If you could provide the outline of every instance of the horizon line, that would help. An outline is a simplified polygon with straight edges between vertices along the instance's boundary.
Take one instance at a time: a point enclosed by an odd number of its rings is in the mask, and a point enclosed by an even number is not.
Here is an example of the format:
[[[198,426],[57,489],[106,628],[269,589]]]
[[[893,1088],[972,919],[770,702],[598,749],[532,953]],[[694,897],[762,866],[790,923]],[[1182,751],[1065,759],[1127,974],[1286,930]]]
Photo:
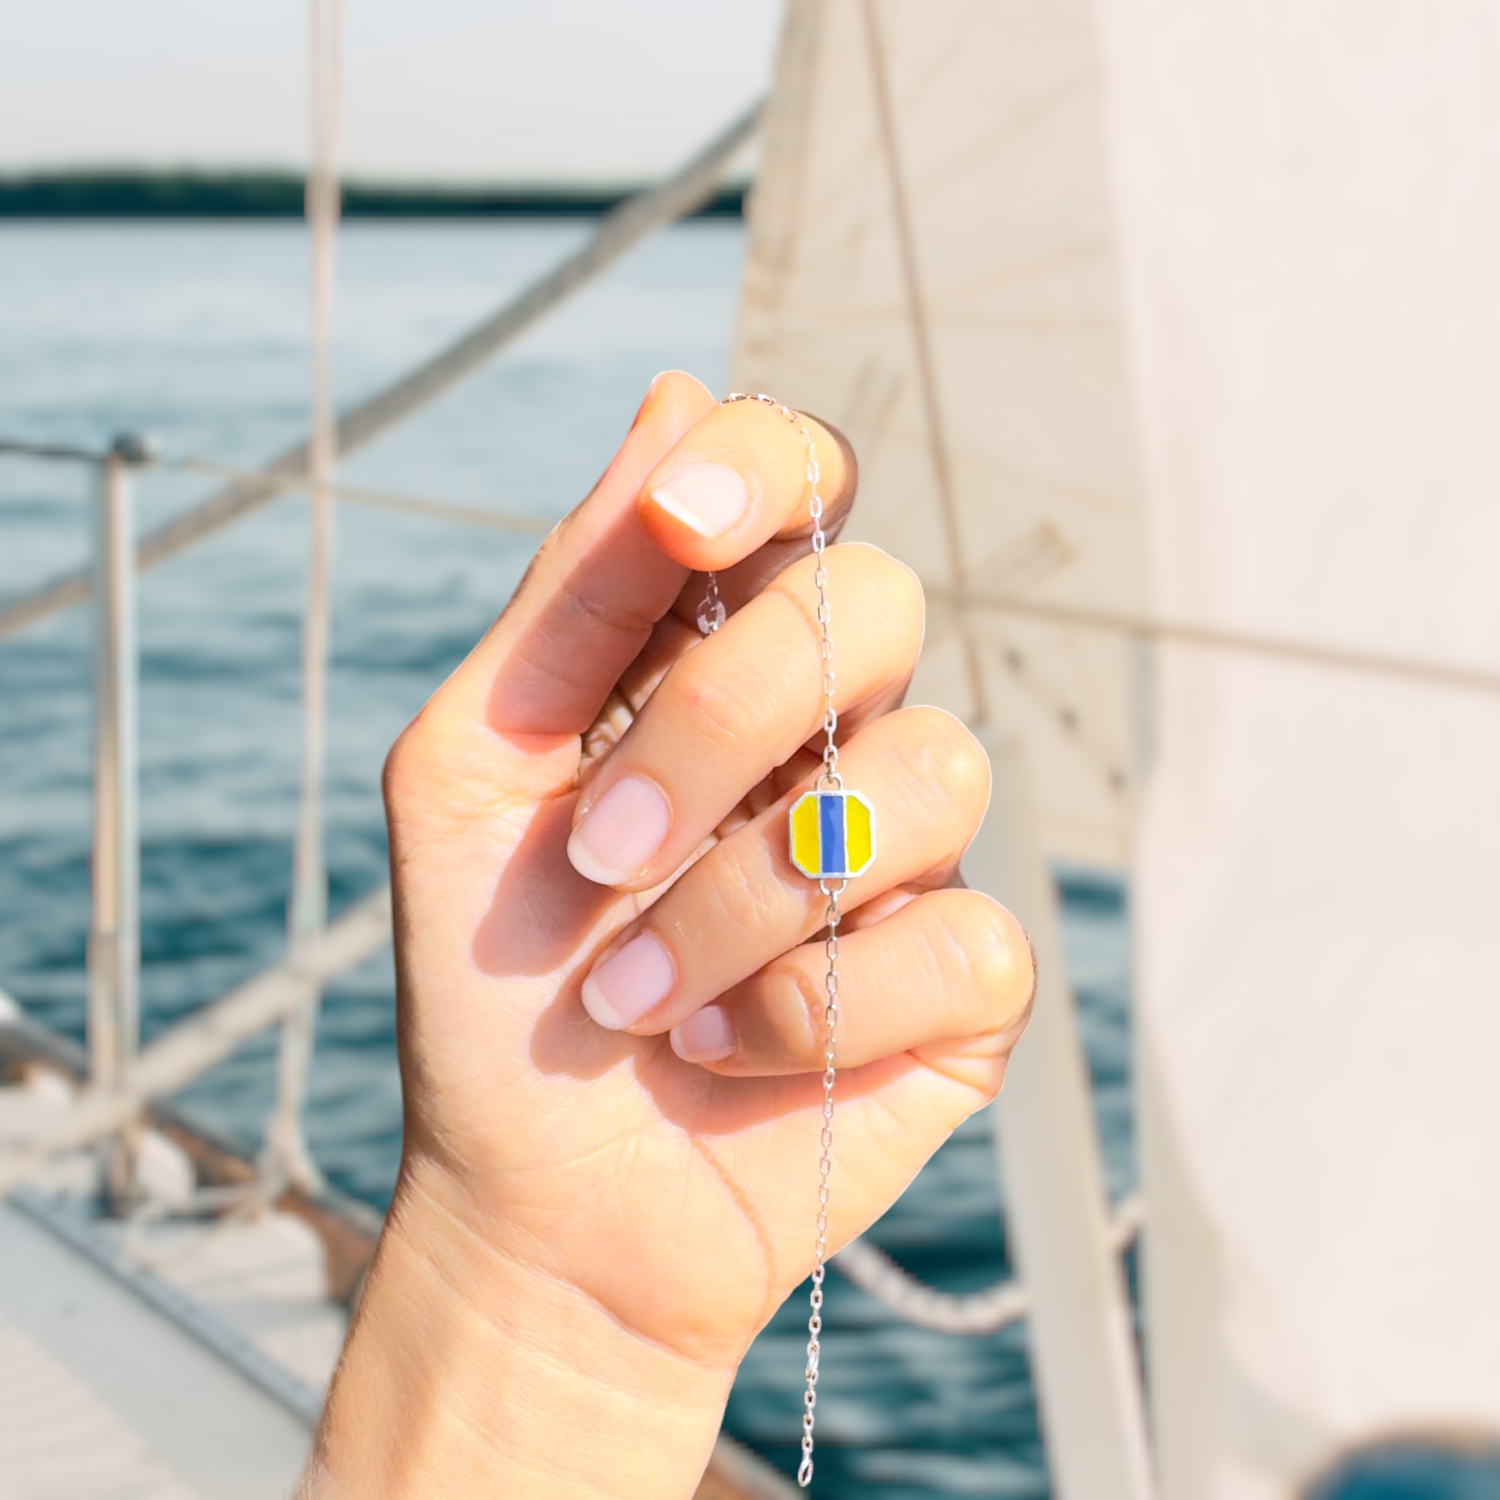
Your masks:
[[[0,219],[144,218],[149,219],[304,219],[308,176],[282,169],[221,171],[79,168],[71,170],[21,174],[0,173]],[[600,215],[646,190],[648,184],[571,181],[452,182],[383,180],[350,175],[338,181],[343,218],[484,218]],[[743,217],[751,183],[747,180],[728,180],[689,217]]]
[[[310,174],[306,168],[272,163],[211,166],[200,164],[81,162],[34,167],[0,165],[0,187],[83,180],[114,181],[136,180],[217,181],[249,180],[306,183]],[[562,176],[429,177],[359,169],[339,174],[339,184],[411,192],[554,192],[626,195],[648,189],[660,179],[650,176],[608,177]],[[754,173],[737,173],[724,179],[722,189],[743,190],[753,183]]]

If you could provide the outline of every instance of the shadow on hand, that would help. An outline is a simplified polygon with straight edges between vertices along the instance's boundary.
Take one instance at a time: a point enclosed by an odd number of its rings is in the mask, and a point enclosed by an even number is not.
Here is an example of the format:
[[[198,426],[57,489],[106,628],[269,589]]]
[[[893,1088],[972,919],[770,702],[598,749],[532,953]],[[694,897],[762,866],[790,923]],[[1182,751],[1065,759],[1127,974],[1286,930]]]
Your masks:
[[[667,612],[688,577],[689,571],[660,551],[645,533],[633,503],[602,519],[588,504],[562,521],[554,538],[539,551],[495,628],[509,637],[495,666],[487,703],[487,719],[493,729],[506,734],[581,735],[588,730],[608,693],[646,643],[657,620]],[[559,558],[571,558],[564,572],[545,590],[537,587],[536,571],[555,567]],[[586,526],[595,531],[584,545],[578,533]],[[525,612],[518,621],[511,612]]]
[[[566,856],[577,792],[539,804],[495,888],[489,909],[474,936],[471,952],[478,969],[491,976],[547,980],[552,996],[536,1019],[531,1038],[531,1060],[540,1073],[593,1081],[614,1067],[629,1066],[664,1118],[691,1135],[725,1135],[803,1110],[820,1119],[822,1078],[816,1071],[791,1077],[728,1078],[677,1058],[666,1036],[640,1037],[603,1030],[586,1014],[580,996],[582,981],[601,949],[660,893],[654,890],[628,897],[579,876]],[[853,1098],[879,1083],[863,1068],[840,1075],[840,1096]],[[766,838],[779,841],[780,834],[767,830]]]
[[[567,858],[566,847],[578,794],[574,792],[538,805],[496,885],[489,910],[474,935],[471,955],[481,971],[492,976],[533,978],[564,970],[576,961],[581,950],[594,951],[606,938],[591,940],[620,899],[616,893],[579,876]]]
[[[623,896],[577,875],[566,855],[577,791],[539,805],[498,883],[488,911],[472,942],[473,960],[486,975],[551,979],[552,998],[535,1021],[530,1055],[539,1072],[594,1081],[615,1066],[629,1066],[664,1118],[691,1134],[730,1134],[801,1110],[821,1121],[822,1084],[819,1072],[783,1078],[724,1078],[676,1057],[666,1036],[638,1037],[605,1031],[589,1018],[579,997],[582,981],[602,947],[660,892]],[[532,618],[517,623],[496,668],[487,701],[489,724],[502,734],[554,736],[586,735],[601,707],[600,682],[616,683],[647,643],[656,621],[674,602],[681,617],[691,620],[703,583],[658,550],[645,534],[633,504],[609,518],[581,551],[575,537],[557,549],[575,559]],[[772,541],[719,577],[728,603],[735,608],[763,589],[773,577],[808,553],[805,531]],[[838,494],[826,500],[824,526],[831,539],[841,529],[854,500],[858,465],[844,435],[824,422],[844,452],[845,480]],[[890,1073],[882,1064],[841,1075],[840,1093],[851,1098],[883,1083]],[[538,595],[522,581],[516,600]],[[577,524],[578,511],[562,527]]]

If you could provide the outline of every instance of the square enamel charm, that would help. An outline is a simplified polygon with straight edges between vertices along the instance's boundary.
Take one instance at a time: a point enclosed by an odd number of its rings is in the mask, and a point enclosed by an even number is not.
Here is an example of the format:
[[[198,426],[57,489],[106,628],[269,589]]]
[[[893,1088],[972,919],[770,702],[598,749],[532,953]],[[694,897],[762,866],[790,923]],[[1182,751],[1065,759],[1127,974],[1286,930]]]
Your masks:
[[[809,879],[841,879],[861,875],[874,858],[873,813],[867,801],[858,793],[841,789],[809,791],[794,804],[789,815],[789,851],[792,864]]]

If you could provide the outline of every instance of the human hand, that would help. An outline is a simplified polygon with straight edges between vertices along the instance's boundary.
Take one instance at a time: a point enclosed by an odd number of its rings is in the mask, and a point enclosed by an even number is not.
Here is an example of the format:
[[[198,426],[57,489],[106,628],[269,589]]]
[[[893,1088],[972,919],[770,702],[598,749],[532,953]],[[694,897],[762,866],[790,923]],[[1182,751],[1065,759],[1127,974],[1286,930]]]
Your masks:
[[[589,1389],[597,1436],[618,1418],[638,1449],[671,1446],[671,1455],[598,1485],[609,1495],[691,1493],[737,1363],[756,1332],[812,1268],[823,1067],[823,895],[787,861],[787,809],[816,778],[823,708],[802,435],[760,402],[720,406],[690,377],[664,375],[593,494],[549,536],[503,616],[401,736],[387,764],[406,1130],[401,1182],[346,1365],[353,1366],[366,1322],[400,1323],[394,1294],[376,1305],[382,1277],[430,1287],[449,1310],[432,1318],[457,1337],[454,1297],[513,1346],[536,1338]],[[845,891],[830,1251],[880,1216],[959,1121],[995,1095],[1034,983],[1025,935],[998,904],[958,883],[958,862],[984,813],[989,777],[982,749],[954,717],[900,704],[920,647],[923,603],[914,575],[877,549],[845,545],[827,550],[843,778],[876,809],[878,857]],[[462,1430],[505,1430],[504,1451],[527,1471],[529,1436],[515,1414],[516,1378],[464,1385]],[[833,435],[812,423],[831,533],[853,500],[853,465]],[[702,639],[693,618],[712,567],[731,615],[719,633]],[[545,1381],[558,1408],[523,1396],[524,1410],[554,1439],[557,1414],[574,1409]],[[573,1493],[554,1469],[545,1493]],[[402,1494],[421,1493],[409,1460]],[[474,1460],[461,1492],[479,1495]]]

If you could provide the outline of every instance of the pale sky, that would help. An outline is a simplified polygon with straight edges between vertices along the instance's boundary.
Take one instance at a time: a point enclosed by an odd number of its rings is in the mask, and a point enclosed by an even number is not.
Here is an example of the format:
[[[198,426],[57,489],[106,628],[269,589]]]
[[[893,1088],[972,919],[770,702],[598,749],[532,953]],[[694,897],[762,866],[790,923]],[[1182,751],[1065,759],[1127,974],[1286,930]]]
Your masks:
[[[450,180],[647,179],[678,162],[768,86],[781,10],[780,0],[346,0],[343,168],[352,175]],[[307,148],[306,0],[5,0],[0,6],[0,172],[71,165],[304,166]]]

